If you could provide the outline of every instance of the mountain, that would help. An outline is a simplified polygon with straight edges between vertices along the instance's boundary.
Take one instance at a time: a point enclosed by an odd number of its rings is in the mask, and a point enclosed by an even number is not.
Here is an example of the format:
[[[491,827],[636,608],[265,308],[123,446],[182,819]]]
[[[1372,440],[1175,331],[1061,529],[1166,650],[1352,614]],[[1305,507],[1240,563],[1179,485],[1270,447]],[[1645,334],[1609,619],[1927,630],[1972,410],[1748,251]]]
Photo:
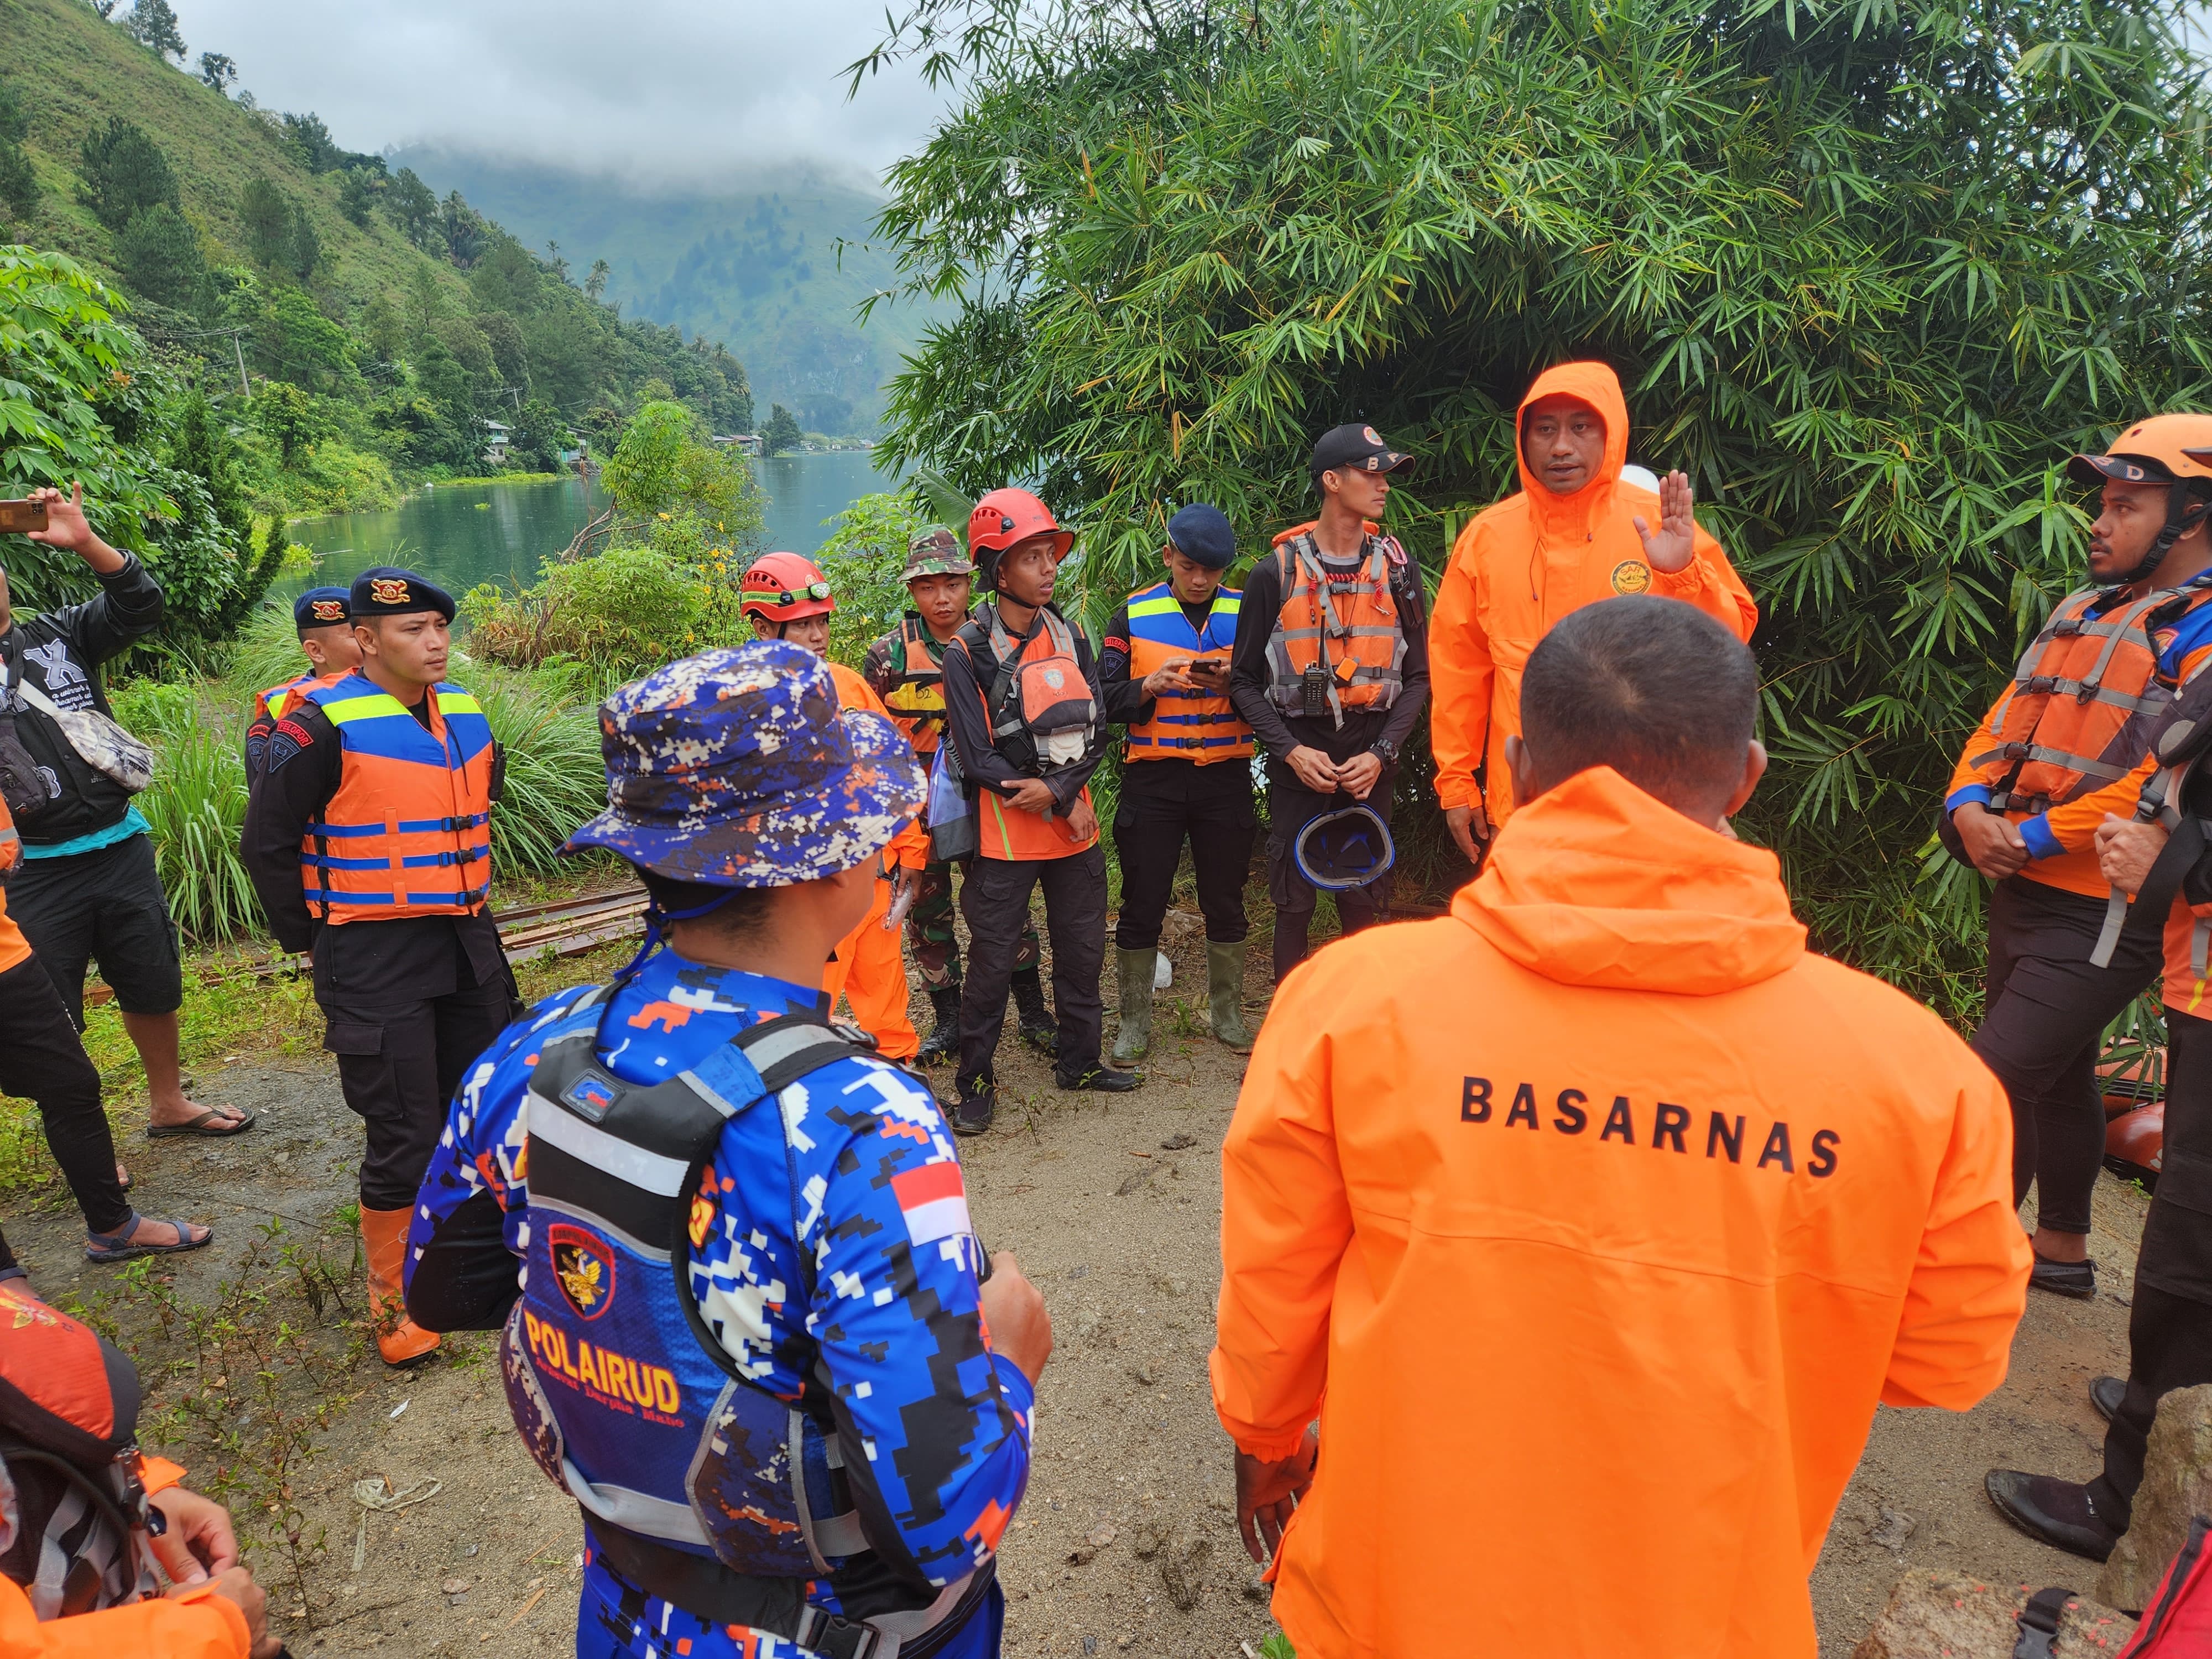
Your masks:
[[[788,405],[809,430],[861,434],[872,429],[882,410],[881,389],[933,313],[907,304],[879,308],[863,327],[855,307],[897,280],[891,255],[868,242],[881,196],[801,168],[784,168],[757,182],[715,188],[655,187],[603,175],[424,147],[392,152],[390,166],[410,167],[441,193],[454,189],[533,249],[557,240],[561,255],[579,273],[604,258],[609,268],[605,297],[621,301],[625,314],[721,339],[745,365],[763,421],[773,402]]]
[[[79,0],[0,0],[0,75],[25,107],[29,130],[23,145],[41,188],[39,206],[27,224],[0,210],[0,240],[20,240],[65,252],[110,275],[118,270],[116,238],[78,198],[82,141],[118,116],[155,135],[173,168],[185,218],[197,233],[210,263],[246,264],[250,241],[242,211],[250,184],[268,179],[305,212],[319,244],[333,304],[350,311],[380,293],[404,294],[425,260],[382,213],[357,226],[338,208],[340,174],[311,172],[273,114],[242,105],[159,58]],[[457,305],[467,289],[461,272],[441,264],[433,276]]]

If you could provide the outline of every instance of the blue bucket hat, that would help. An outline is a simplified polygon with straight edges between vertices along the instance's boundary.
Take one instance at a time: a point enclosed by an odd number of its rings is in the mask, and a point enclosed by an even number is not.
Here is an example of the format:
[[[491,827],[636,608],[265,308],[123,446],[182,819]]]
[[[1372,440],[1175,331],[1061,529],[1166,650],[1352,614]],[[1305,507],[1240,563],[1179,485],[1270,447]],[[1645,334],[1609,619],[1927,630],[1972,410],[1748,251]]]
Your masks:
[[[672,879],[743,889],[790,885],[845,871],[880,851],[921,805],[927,787],[911,746],[889,720],[866,711],[843,711],[827,668],[811,652],[781,641],[765,640],[680,659],[617,690],[600,708],[609,805],[571,836],[563,850],[605,848],[635,866]]]
[[[1356,805],[1316,817],[1300,830],[1293,847],[1294,860],[1300,874],[1316,889],[1342,892],[1364,886],[1388,872],[1395,863],[1395,845],[1387,823],[1369,807]]]

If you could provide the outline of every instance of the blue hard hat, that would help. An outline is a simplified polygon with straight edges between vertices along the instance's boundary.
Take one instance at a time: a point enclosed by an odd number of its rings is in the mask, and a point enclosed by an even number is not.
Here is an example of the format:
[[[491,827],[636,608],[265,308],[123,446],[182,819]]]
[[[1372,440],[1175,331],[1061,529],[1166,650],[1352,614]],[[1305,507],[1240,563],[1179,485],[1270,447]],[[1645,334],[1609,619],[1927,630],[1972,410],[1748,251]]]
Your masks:
[[[1319,890],[1344,891],[1364,886],[1388,872],[1395,863],[1395,845],[1388,824],[1366,805],[1356,805],[1315,817],[1299,831],[1293,846],[1294,862],[1304,878]]]
[[[1182,507],[1167,523],[1167,538],[1175,548],[1198,564],[1214,570],[1226,568],[1236,558],[1235,536],[1228,518],[1217,507],[1202,502]]]
[[[921,805],[927,788],[910,744],[888,719],[863,710],[842,711],[836,686],[823,662],[809,651],[779,640],[763,640],[684,659],[617,690],[599,709],[609,805],[571,836],[563,850],[606,848],[634,865],[672,879],[746,889],[789,885],[838,873],[880,852]]]

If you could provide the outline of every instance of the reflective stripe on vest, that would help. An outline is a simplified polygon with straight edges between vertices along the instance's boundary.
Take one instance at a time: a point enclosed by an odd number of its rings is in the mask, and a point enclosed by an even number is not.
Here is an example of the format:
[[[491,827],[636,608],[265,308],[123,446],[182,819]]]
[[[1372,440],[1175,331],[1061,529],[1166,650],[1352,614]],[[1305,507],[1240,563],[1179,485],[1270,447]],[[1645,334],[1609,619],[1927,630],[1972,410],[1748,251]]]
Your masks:
[[[1139,683],[1168,663],[1197,657],[1228,662],[1234,642],[1242,594],[1226,588],[1217,592],[1202,629],[1194,628],[1170,583],[1163,582],[1132,596],[1127,603],[1131,681]],[[1251,729],[1239,718],[1227,693],[1194,690],[1169,690],[1155,700],[1153,718],[1127,728],[1127,759],[1182,758],[1201,764],[1224,759],[1249,759],[1255,750]]]
[[[294,696],[314,683],[317,676],[311,671],[278,686],[257,693],[252,718],[256,721],[264,717],[281,720],[293,704]]]
[[[1405,633],[1389,585],[1391,563],[1385,538],[1371,534],[1364,541],[1363,563],[1357,578],[1348,582],[1331,582],[1323,569],[1317,544],[1310,530],[1289,535],[1277,544],[1276,557],[1283,598],[1268,644],[1269,697],[1287,714],[1304,714],[1304,674],[1318,665],[1327,676],[1328,704],[1339,726],[1346,708],[1386,710],[1394,705],[1402,688],[1402,665],[1407,649]]]
[[[945,722],[941,663],[932,653],[926,624],[916,617],[905,617],[899,633],[887,637],[890,661],[896,674],[892,688],[882,697],[893,719],[905,732],[918,754],[926,757],[934,753],[940,743]]]
[[[627,1084],[599,1062],[597,1028],[573,1030],[543,1045],[525,1109],[530,1237],[525,1286],[501,1340],[509,1406],[534,1462],[593,1516],[665,1547],[710,1559],[744,1578],[838,1583],[845,1560],[872,1548],[842,1475],[843,1455],[825,1401],[801,1409],[769,1393],[707,1324],[698,1301],[713,1278],[691,1261],[693,1198],[726,1124],[827,1064],[867,1051],[810,1017],[786,1016],[750,1027],[679,1076],[655,1085]],[[959,1597],[939,1595],[931,1608],[949,1612]]]
[[[1996,811],[2039,813],[2127,775],[2146,757],[2158,719],[2173,701],[2173,689],[2158,668],[2159,645],[2150,634],[2212,599],[2212,586],[2158,590],[2134,602],[2120,604],[2108,590],[2082,589],[2062,600],[2020,660],[2012,688],[1991,721],[1992,746],[1968,757],[1967,768],[1991,793],[1990,805]],[[2103,614],[2090,615],[2103,602]]]
[[[483,908],[489,883],[489,798],[494,750],[490,728],[476,699],[457,686],[441,684],[430,691],[432,725],[426,729],[412,711],[357,672],[312,684],[299,695],[329,718],[342,749],[340,784],[318,819],[306,825],[301,850],[303,895],[312,912],[331,924],[415,915],[471,914]]]

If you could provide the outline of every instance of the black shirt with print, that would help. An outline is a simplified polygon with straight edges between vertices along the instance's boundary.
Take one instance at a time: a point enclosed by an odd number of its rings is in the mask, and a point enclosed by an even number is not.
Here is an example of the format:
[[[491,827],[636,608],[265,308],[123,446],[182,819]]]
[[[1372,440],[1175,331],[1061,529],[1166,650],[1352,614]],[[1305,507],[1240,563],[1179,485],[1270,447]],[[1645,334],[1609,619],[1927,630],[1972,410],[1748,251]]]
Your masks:
[[[0,640],[0,659],[10,692],[20,682],[33,686],[58,708],[69,711],[93,709],[112,717],[98,668],[158,626],[165,611],[162,589],[136,556],[126,554],[123,568],[98,577],[102,592],[88,602],[29,617],[19,614]],[[27,845],[54,845],[111,827],[122,820],[132,801],[131,793],[79,757],[51,718],[15,696],[11,701],[16,733],[47,787],[51,804],[45,811],[18,821],[18,829]]]

